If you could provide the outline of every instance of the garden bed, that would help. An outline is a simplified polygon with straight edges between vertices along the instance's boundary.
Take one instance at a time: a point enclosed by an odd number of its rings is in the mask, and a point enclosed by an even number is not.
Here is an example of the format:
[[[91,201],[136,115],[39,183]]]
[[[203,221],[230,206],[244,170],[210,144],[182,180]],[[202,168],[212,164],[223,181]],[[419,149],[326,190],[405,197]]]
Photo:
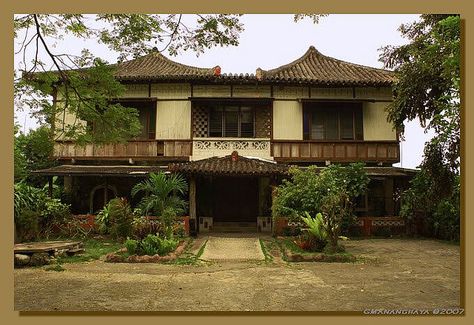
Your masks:
[[[282,252],[283,258],[288,262],[329,262],[352,263],[357,260],[356,256],[346,252],[329,254],[330,253],[318,252],[312,252],[306,251],[297,246],[294,242],[294,237],[277,237],[278,243]]]
[[[123,248],[115,252],[110,253],[105,256],[105,262],[114,263],[150,263],[169,262],[175,260],[178,256],[182,254],[186,248],[190,240],[184,240],[180,242],[175,250],[166,255],[162,256],[158,254],[152,255],[139,255],[135,254],[133,255],[129,255],[126,248]]]

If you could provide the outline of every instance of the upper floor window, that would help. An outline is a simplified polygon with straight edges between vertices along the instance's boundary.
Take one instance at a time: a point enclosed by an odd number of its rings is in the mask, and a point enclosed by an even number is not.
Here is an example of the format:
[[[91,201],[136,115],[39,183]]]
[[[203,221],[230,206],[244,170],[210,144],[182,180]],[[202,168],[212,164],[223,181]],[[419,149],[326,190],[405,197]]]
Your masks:
[[[254,107],[249,106],[226,105],[210,106],[209,110],[208,137],[235,137],[250,138],[255,136],[255,111]]]
[[[143,100],[137,99],[124,100],[112,101],[114,103],[120,103],[122,106],[137,109],[139,114],[138,118],[142,127],[140,136],[139,134],[136,139],[140,140],[155,139],[156,131],[156,100],[152,100],[144,99]]]
[[[303,126],[304,140],[363,140],[363,128],[362,103],[327,102],[320,102],[318,103],[306,103],[304,107]]]

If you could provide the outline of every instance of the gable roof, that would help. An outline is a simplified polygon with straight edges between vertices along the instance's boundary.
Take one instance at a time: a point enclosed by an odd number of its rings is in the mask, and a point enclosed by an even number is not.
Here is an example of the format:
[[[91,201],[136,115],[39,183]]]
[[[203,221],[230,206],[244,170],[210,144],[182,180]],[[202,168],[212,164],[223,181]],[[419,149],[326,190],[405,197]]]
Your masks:
[[[213,157],[201,160],[183,163],[175,163],[169,165],[169,170],[173,172],[179,172],[185,174],[194,175],[198,174],[203,175],[214,175],[237,176],[265,176],[278,174],[282,175],[287,174],[289,168],[287,165],[264,161],[263,160],[241,156],[236,153],[234,155],[230,155],[223,157]]]
[[[323,55],[314,46],[310,46],[306,53],[298,59],[288,64],[267,71],[257,68],[257,76],[261,75],[261,79],[270,82],[288,82],[311,83],[327,85],[376,86],[387,86],[396,80],[393,72],[391,71],[364,66],[347,62]]]
[[[220,73],[220,67],[218,66],[211,68],[203,68],[185,65],[171,60],[167,58],[158,51],[152,51],[151,53],[133,60],[115,64],[115,77],[120,80],[155,80],[160,79],[164,80],[181,79],[206,79],[213,76],[217,73]]]

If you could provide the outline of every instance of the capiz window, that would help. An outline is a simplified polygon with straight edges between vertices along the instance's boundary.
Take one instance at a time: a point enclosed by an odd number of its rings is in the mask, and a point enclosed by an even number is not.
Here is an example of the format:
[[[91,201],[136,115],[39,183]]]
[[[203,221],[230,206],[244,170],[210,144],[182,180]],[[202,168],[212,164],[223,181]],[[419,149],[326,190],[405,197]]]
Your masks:
[[[213,106],[209,108],[209,128],[208,137],[236,137],[249,138],[254,137],[255,131],[255,112],[254,107],[231,105],[221,105],[217,106]]]
[[[363,128],[362,103],[332,102],[319,102],[317,103],[306,103],[304,107],[303,127],[304,137],[305,140],[363,140]]]

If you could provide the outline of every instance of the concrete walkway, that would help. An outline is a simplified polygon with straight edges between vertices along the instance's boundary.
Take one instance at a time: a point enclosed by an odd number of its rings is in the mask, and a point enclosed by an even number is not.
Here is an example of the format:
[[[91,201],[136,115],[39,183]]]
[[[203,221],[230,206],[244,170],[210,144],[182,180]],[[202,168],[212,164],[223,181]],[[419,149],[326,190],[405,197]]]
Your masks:
[[[264,260],[265,258],[260,245],[258,234],[235,234],[231,233],[219,234],[214,233],[207,236],[207,243],[203,253],[200,258],[204,260],[215,261],[249,261]]]

